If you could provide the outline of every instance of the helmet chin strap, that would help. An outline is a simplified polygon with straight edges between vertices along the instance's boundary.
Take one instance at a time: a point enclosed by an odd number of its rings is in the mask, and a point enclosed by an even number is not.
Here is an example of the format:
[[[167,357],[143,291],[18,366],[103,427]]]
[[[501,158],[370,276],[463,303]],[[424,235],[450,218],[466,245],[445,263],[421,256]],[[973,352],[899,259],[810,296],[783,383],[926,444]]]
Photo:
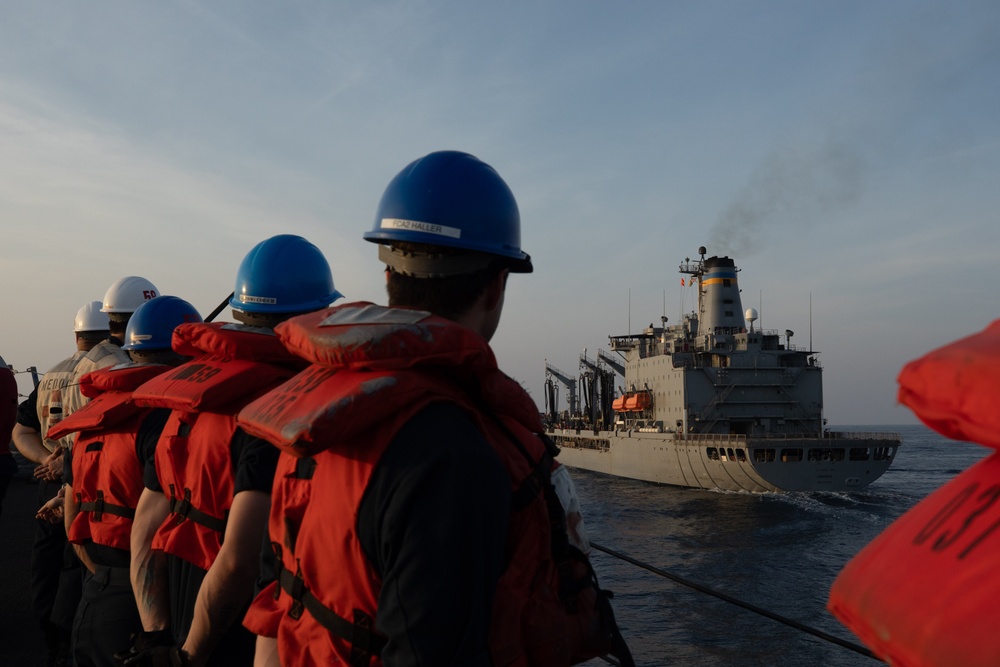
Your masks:
[[[489,267],[491,263],[500,258],[480,253],[440,254],[406,251],[387,245],[379,245],[379,260],[391,268],[393,272],[418,278],[432,278],[471,274]]]

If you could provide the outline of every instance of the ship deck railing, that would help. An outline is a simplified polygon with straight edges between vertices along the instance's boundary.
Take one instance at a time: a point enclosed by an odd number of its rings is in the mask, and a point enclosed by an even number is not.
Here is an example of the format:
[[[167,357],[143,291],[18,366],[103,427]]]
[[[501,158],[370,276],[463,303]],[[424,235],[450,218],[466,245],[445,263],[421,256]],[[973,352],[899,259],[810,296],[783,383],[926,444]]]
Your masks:
[[[663,433],[673,435],[680,440],[688,440],[696,442],[746,442],[748,438],[772,440],[791,440],[816,439],[816,433],[810,432],[769,433],[758,435],[748,435],[740,433],[686,433],[656,429],[648,429],[623,426],[618,423],[612,431],[617,434],[630,432],[639,433]],[[901,440],[900,434],[887,431],[824,431],[821,440]],[[562,431],[561,435],[567,435],[569,431],[576,435],[590,434],[597,435],[601,430],[595,431],[591,424],[545,424],[545,432],[550,433]]]
[[[853,431],[828,431],[823,434],[825,438],[847,439],[851,440],[855,439],[859,440],[863,439],[886,440],[900,440],[899,434],[892,432],[875,432]]]
[[[809,432],[800,432],[778,433],[771,432],[766,434],[756,435],[732,434],[720,434],[708,433],[704,434],[690,433],[677,433],[679,439],[703,441],[745,442],[749,439],[765,439],[769,441],[784,440],[816,439],[816,434]],[[900,440],[898,433],[884,432],[836,431],[827,431],[822,434],[822,439],[833,440]]]
[[[704,443],[722,443],[745,444],[748,439],[758,439],[770,441],[816,439],[816,433],[805,432],[773,433],[758,436],[741,434],[707,433],[675,433],[676,437],[681,440]],[[877,440],[900,441],[899,433],[885,432],[843,431],[825,431],[822,435],[823,440]],[[562,431],[561,435],[569,435],[565,432],[570,432],[576,435],[588,434],[597,435],[591,427],[584,427],[547,425],[546,431],[550,433],[557,431]],[[615,434],[623,434],[631,431],[637,433],[643,432],[643,429],[619,427],[614,429]],[[656,432],[669,433],[666,430]]]

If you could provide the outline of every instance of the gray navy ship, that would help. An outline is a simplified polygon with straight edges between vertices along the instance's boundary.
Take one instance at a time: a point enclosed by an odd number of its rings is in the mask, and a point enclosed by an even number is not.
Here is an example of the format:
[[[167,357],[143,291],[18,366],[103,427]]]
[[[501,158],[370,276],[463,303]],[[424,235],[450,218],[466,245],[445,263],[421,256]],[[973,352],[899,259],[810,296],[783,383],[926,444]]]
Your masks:
[[[547,433],[562,450],[558,460],[569,466],[632,479],[695,488],[758,492],[849,491],[864,488],[886,472],[900,445],[899,435],[888,433],[837,432],[827,429],[823,414],[822,369],[815,350],[800,349],[791,343],[793,333],[755,329],[757,311],[742,308],[736,265],[730,257],[706,257],[702,246],[697,260],[686,259],[678,268],[698,290],[698,311],[685,315],[681,324],[667,326],[667,317],[637,334],[609,336],[610,353],[600,350],[595,360],[582,353],[579,376],[569,376],[546,362],[545,419]],[[560,388],[567,389],[568,410],[558,410]],[[624,378],[624,386],[616,390],[618,378]]]

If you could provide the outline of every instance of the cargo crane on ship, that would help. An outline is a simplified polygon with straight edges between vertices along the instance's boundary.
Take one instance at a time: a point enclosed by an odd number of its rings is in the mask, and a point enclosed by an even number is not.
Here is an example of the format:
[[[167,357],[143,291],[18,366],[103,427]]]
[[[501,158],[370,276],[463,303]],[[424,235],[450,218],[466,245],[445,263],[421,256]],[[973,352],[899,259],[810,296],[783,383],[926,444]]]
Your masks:
[[[598,356],[599,360],[614,370],[619,375],[623,378],[625,377],[625,367],[621,362],[608,352],[606,352],[602,349],[598,349]]]
[[[598,430],[610,426],[614,420],[614,412],[612,406],[614,398],[614,371],[604,367],[600,361],[595,362],[589,359],[585,350],[580,356],[580,381],[581,397],[584,405],[583,416]]]
[[[570,376],[546,362],[545,367],[546,371],[545,388],[546,416],[548,420],[566,422],[579,418],[579,411],[577,401],[577,379]],[[559,415],[559,394],[557,381],[567,387],[569,409],[566,415]]]

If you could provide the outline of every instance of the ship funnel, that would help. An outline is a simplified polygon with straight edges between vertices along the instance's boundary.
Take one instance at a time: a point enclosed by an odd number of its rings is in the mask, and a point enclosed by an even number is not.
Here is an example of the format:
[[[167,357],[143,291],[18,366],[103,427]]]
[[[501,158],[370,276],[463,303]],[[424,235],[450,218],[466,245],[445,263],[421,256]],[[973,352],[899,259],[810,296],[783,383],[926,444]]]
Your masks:
[[[745,323],[737,277],[738,270],[733,259],[714,256],[704,260],[700,284],[699,306],[700,313],[699,332],[705,334],[726,335],[739,333],[745,329]]]

